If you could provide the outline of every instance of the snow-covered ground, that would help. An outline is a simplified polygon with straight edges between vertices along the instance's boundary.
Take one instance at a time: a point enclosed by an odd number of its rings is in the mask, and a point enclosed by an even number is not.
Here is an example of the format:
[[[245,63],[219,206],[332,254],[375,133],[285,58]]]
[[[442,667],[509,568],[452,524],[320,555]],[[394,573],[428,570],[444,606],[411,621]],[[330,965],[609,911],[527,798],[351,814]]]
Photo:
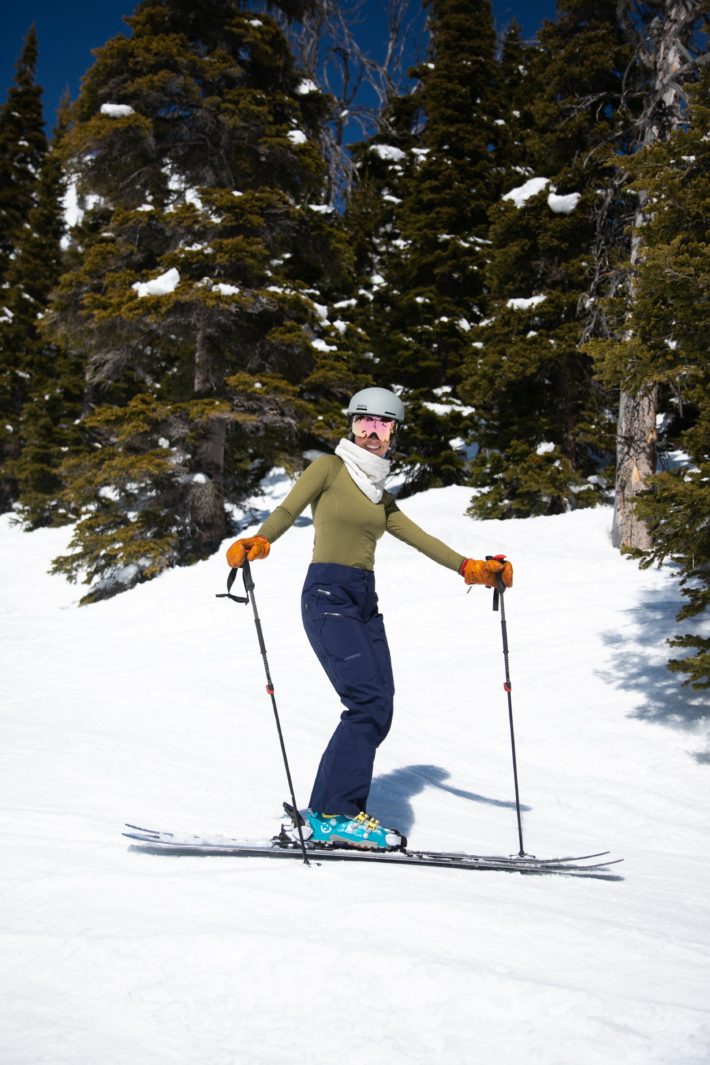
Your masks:
[[[610,849],[625,860],[617,882],[449,870],[148,855],[132,849],[120,834],[124,820],[170,829],[268,836],[277,826],[286,788],[251,610],[216,598],[227,575],[222,555],[90,608],[76,608],[77,591],[46,571],[68,540],[66,529],[23,534],[5,518],[0,524],[2,664],[0,943],[0,1062],[4,1065],[334,1065],[470,1065],[707,1065],[710,1055],[710,857],[708,846],[708,707],[664,669],[679,593],[668,571],[641,571],[610,548],[608,510],[526,521],[474,523],[463,515],[470,491],[448,487],[403,502],[405,512],[453,546],[474,556],[505,550],[516,564],[516,585],[506,599],[526,850],[543,855]],[[413,846],[513,854],[517,843],[499,618],[485,590],[466,592],[461,579],[386,536],[378,548],[378,587],[398,680],[395,726],[378,759],[371,809],[407,833]],[[257,597],[298,798],[305,805],[312,775],[340,709],[300,628],[299,591],[310,554],[311,528],[302,521],[254,569]],[[266,508],[287,486],[276,479]]]

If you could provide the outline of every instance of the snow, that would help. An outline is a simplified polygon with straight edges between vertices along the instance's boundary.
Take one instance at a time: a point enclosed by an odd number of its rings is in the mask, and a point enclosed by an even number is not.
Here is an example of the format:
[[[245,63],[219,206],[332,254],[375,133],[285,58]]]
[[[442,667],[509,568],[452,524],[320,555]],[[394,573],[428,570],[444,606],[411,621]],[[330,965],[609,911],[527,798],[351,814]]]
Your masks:
[[[547,297],[543,294],[537,294],[527,298],[512,298],[507,301],[506,305],[510,308],[516,310],[525,310],[536,306],[542,303]]]
[[[423,401],[422,406],[441,417],[443,417],[455,412],[467,416],[471,415],[476,412],[474,407],[466,406],[457,402],[440,403],[429,401]]]
[[[89,195],[82,198],[83,206],[80,200],[75,177],[70,176],[67,185],[66,190],[62,198],[62,204],[64,221],[67,229],[81,224],[86,213],[101,202],[101,197],[94,195]],[[61,239],[65,251],[69,242],[66,236]]]
[[[214,282],[212,285],[212,290],[217,292],[222,295],[227,296],[232,295],[236,295],[240,293],[240,288],[232,284],[221,282]]]
[[[70,228],[80,223],[83,218],[84,213],[79,204],[78,192],[76,184],[76,179],[69,179],[62,201],[64,220],[67,227]]]
[[[303,131],[299,130],[293,130],[289,131],[287,135],[289,140],[295,145],[300,145],[306,143],[307,139],[306,135]]]
[[[522,208],[528,200],[540,193],[550,184],[550,179],[543,177],[532,177],[523,184],[511,190],[502,196],[503,200],[512,200],[518,209]],[[550,191],[547,198],[548,207],[555,213],[562,214],[571,213],[577,206],[581,197],[581,193],[576,192],[564,195],[557,195],[554,186],[550,186]]]
[[[180,281],[180,276],[179,271],[174,267],[157,277],[146,282],[135,282],[131,287],[136,291],[139,298],[151,296],[160,296],[172,293],[177,287]]]
[[[517,208],[521,208],[528,200],[536,195],[544,189],[550,183],[550,179],[542,177],[532,177],[522,185],[511,190],[502,197],[503,200],[512,200]]]
[[[21,532],[7,514],[0,519],[3,660],[3,733],[0,774],[2,821],[0,1036],[3,1065],[129,1065],[300,1064],[464,1065],[471,1061],[504,1065],[706,1065],[710,1051],[710,858],[707,847],[708,703],[681,688],[664,666],[680,594],[668,570],[641,570],[610,547],[611,511],[599,509],[515,522],[475,522],[463,515],[472,490],[452,485],[404,500],[403,511],[466,555],[507,552],[516,564],[516,583],[506,600],[525,848],[541,856],[609,848],[624,859],[619,882],[525,877],[515,874],[155,856],[132,850],[120,833],[124,820],[181,831],[268,835],[278,828],[286,786],[251,610],[214,597],[225,585],[224,552],[95,606],[76,608],[77,589],[46,573],[51,560],[67,548],[70,529]],[[413,846],[512,853],[517,847],[499,616],[481,587],[466,594],[462,580],[389,536],[378,547],[378,587],[398,683],[394,727],[378,756],[370,808],[407,832]],[[312,529],[305,517],[253,569],[261,619],[298,801],[304,805],[319,756],[340,709],[300,627],[299,592],[310,554]],[[290,485],[274,474],[263,497],[252,500],[252,532]]]
[[[318,87],[314,81],[306,78],[301,81],[297,86],[295,92],[300,95],[307,95],[319,91]]]
[[[116,118],[127,117],[135,113],[134,108],[128,105],[109,103],[103,103],[100,109],[101,114]]]
[[[547,198],[548,205],[554,213],[563,214],[568,214],[575,210],[581,197],[581,193],[576,192],[565,195],[561,195],[551,192]]]
[[[316,338],[311,341],[311,346],[317,350],[323,352],[328,352],[337,350],[337,345],[330,345],[324,340],[320,338]]]
[[[398,162],[402,160],[406,157],[406,153],[395,146],[383,144],[376,144],[370,146],[369,150],[383,160]]]
[[[186,204],[191,204],[199,211],[203,211],[203,202],[197,190],[193,188],[186,188],[183,190],[184,200]]]

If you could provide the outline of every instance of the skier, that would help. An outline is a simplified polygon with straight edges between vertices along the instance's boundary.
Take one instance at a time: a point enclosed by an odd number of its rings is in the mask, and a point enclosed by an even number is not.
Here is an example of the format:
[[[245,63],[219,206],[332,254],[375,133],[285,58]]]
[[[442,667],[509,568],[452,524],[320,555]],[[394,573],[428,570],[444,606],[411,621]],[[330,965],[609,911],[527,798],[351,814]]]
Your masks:
[[[457,571],[467,583],[494,587],[499,573],[506,587],[512,587],[513,571],[509,561],[469,559],[421,529],[401,512],[393,496],[384,489],[397,432],[404,420],[404,405],[396,394],[383,388],[369,387],[354,394],[348,406],[349,436],[341,439],[333,455],[319,457],[304,471],[283,503],[274,510],[255,535],[237,540],[227,550],[227,562],[234,568],[269,555],[271,544],[286,532],[310,503],[314,521],[314,550],[302,593],[302,618],[307,637],[345,708],[321,759],[305,816],[313,841],[372,849],[398,849],[407,843],[397,830],[385,828],[366,810],[376,751],[390,729],[393,710],[394,684],[388,644],[375,590],[374,558],[377,541],[385,530],[448,569]]]

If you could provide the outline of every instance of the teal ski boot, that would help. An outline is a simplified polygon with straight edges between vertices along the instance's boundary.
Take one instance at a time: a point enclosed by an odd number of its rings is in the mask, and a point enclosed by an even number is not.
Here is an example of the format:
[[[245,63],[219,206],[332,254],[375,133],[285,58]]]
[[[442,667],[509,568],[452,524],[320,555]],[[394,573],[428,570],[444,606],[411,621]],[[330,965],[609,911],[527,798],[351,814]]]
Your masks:
[[[398,850],[406,847],[406,838],[396,830],[384,828],[378,820],[363,812],[353,817],[336,814],[318,813],[308,810],[304,813],[306,824],[313,830],[308,842],[312,844],[324,844],[370,850]]]

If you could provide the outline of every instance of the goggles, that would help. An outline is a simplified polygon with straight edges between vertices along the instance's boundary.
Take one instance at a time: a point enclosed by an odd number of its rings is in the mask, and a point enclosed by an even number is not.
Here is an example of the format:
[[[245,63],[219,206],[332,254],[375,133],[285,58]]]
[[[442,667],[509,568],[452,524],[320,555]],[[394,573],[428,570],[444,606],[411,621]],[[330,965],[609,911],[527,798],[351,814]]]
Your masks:
[[[378,439],[383,443],[389,441],[392,437],[394,433],[396,424],[393,419],[367,415],[355,415],[352,421],[352,430],[354,435],[361,438],[365,438],[375,433]]]

